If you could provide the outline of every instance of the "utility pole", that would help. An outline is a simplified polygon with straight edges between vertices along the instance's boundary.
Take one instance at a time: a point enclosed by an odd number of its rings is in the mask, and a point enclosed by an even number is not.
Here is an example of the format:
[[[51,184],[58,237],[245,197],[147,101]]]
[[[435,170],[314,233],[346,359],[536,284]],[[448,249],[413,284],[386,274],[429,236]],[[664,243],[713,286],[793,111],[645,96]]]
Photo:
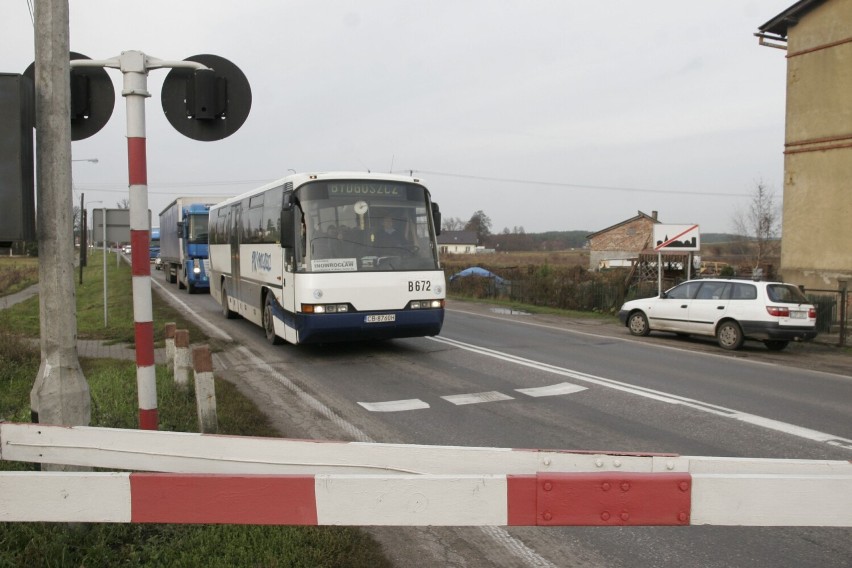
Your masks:
[[[69,0],[39,0],[35,5],[35,97],[37,144],[36,178],[37,182],[37,229],[39,245],[40,320],[41,336],[41,365],[30,396],[33,419],[42,423],[62,425],[88,425],[91,417],[91,399],[88,385],[79,364],[77,348],[76,297],[74,281],[74,266],[71,176],[71,131],[69,41]],[[60,470],[64,466],[51,466]]]

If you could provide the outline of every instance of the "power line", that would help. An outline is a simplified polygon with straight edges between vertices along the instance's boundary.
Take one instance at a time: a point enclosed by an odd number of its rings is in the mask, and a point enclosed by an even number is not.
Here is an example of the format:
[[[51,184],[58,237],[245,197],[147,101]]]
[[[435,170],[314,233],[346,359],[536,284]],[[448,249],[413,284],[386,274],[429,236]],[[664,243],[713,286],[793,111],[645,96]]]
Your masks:
[[[706,192],[693,192],[681,190],[670,190],[596,185],[541,181],[525,179],[502,178],[423,170],[398,170],[402,171],[430,175],[485,181],[554,187],[558,187],[582,189],[592,189],[606,191],[623,191],[639,193],[652,193],[682,195],[694,195],[738,197],[747,197],[748,195],[744,193]]]
[[[583,184],[511,178],[505,178],[426,170],[407,169],[397,170],[393,173],[421,174],[471,180],[530,185],[548,187],[556,187],[576,189],[587,189],[603,191],[618,191],[638,193],[652,193],[659,194],[722,197],[749,197],[747,193],[674,190]],[[175,182],[149,183],[149,193],[158,194],[168,194],[173,192],[165,191],[155,191],[151,188],[180,188],[247,185],[258,186],[274,181],[269,178],[262,179],[189,182]],[[120,189],[114,189],[119,183],[102,182],[104,183],[77,184],[77,189],[107,192],[114,192],[127,191],[126,185]]]

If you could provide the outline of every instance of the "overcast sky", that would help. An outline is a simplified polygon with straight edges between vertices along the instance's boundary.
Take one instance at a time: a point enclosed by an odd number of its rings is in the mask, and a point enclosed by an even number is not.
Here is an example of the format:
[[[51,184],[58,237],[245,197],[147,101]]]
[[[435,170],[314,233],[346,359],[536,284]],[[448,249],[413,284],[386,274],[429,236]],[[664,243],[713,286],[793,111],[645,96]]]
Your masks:
[[[493,233],[522,226],[528,233],[552,230],[599,230],[643,212],[657,211],[664,224],[699,223],[703,232],[733,232],[733,214],[744,209],[757,182],[763,180],[782,201],[786,63],[783,51],[757,45],[756,28],[792,5],[794,0],[417,0],[244,0],[240,2],[215,0],[70,0],[70,49],[94,59],[106,59],[134,49],[164,60],[182,60],[202,52],[222,56],[241,68],[250,81],[253,98],[251,113],[240,131],[219,142],[198,142],[182,136],[164,119],[159,92],[167,70],[151,70],[146,111],[149,204],[156,226],[159,213],[174,197],[196,194],[235,195],[294,171],[346,170],[409,173],[424,179],[444,215],[466,219],[481,209],[491,218]],[[91,138],[73,143],[73,159],[97,158],[99,163],[73,162],[74,203],[102,201],[109,207],[128,197],[125,107],[120,71],[108,70],[116,90],[116,107],[108,124]],[[0,72],[22,72],[34,59],[33,27],[27,0],[4,0],[0,6]]]

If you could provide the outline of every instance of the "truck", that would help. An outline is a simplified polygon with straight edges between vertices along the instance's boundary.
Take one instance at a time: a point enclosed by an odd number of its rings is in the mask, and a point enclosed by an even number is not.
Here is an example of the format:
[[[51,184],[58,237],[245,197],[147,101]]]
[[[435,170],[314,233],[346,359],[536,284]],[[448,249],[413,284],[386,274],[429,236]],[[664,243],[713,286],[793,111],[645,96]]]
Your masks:
[[[159,255],[160,249],[160,232],[159,227],[151,228],[149,246],[149,258],[150,262],[154,262]]]
[[[197,196],[177,197],[160,214],[160,250],[161,266],[167,282],[173,283],[177,282],[180,289],[187,289],[190,294],[203,290],[209,290],[208,225],[209,210],[211,206],[222,201],[227,197],[219,196],[201,197]]]

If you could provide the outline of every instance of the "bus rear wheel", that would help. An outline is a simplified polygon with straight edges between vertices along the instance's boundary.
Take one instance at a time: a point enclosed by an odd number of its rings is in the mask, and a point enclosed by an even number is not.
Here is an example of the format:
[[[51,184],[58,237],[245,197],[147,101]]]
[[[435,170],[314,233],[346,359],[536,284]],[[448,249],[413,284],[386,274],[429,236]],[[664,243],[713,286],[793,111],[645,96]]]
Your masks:
[[[263,329],[264,329],[267,341],[274,346],[283,343],[280,337],[276,335],[274,327],[274,316],[273,312],[274,296],[270,291],[266,297],[262,318]]]
[[[228,295],[226,287],[223,282],[221,296],[221,307],[222,315],[228,319],[236,319],[236,313],[229,308],[228,303]]]

